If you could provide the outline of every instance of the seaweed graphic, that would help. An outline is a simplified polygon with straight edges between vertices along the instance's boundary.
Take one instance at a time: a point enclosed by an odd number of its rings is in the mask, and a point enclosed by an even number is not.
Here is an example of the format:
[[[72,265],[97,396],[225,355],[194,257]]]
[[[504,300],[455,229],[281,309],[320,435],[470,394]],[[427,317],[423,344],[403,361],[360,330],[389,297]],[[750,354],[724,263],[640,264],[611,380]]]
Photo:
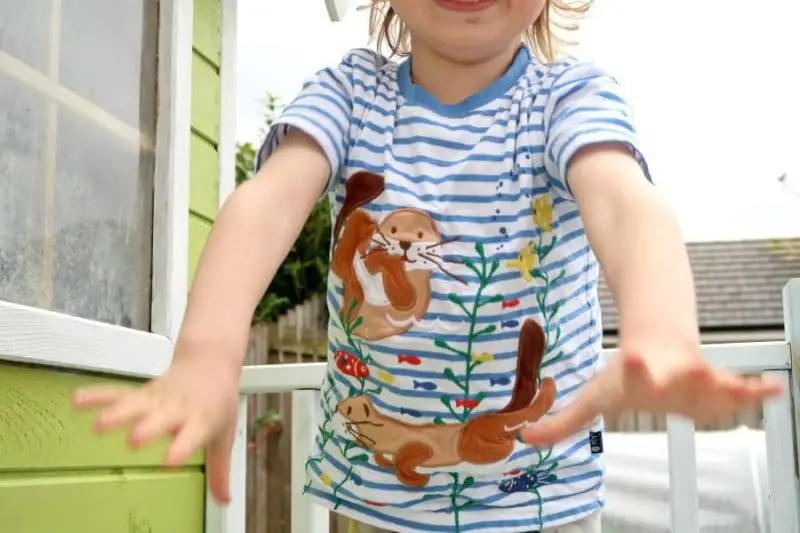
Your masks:
[[[341,502],[338,496],[339,490],[351,480],[358,486],[362,483],[361,477],[356,473],[356,466],[369,462],[369,453],[354,440],[337,437],[335,430],[330,427],[332,422],[332,401],[331,394],[336,385],[333,376],[328,372],[322,392],[322,399],[326,408],[324,412],[325,419],[322,425],[318,427],[320,438],[320,450],[324,450],[328,444],[332,444],[349,463],[349,467],[343,478],[336,482],[327,474],[322,472],[320,478],[325,484],[332,487],[335,500],[334,510],[339,508]],[[339,314],[341,328],[347,340],[347,344],[355,357],[365,365],[366,373],[360,376],[352,375],[345,376],[356,382],[357,386],[351,385],[349,391],[350,397],[366,394],[381,394],[382,386],[368,388],[369,365],[374,360],[366,351],[363,345],[357,341],[353,333],[363,321],[362,317],[353,317],[357,303],[354,299],[346,313],[343,309]],[[306,472],[314,464],[319,465],[325,460],[322,452],[309,458],[306,463]],[[310,487],[310,482],[304,488],[305,493]]]
[[[463,392],[463,396],[455,398],[446,394],[441,396],[440,400],[452,415],[461,422],[465,422],[486,396],[483,391],[471,396],[470,383],[473,371],[481,364],[488,362],[494,357],[490,354],[474,354],[473,350],[476,340],[497,330],[497,326],[493,324],[478,329],[478,316],[481,309],[485,306],[503,301],[503,295],[485,296],[484,292],[491,282],[492,278],[499,268],[499,261],[487,259],[483,243],[478,243],[474,246],[480,262],[476,265],[471,259],[465,258],[461,262],[478,277],[479,283],[476,293],[471,302],[466,303],[462,297],[454,293],[448,294],[448,300],[457,306],[465,315],[469,326],[465,347],[458,347],[441,338],[436,338],[434,342],[435,346],[461,357],[464,362],[463,378],[459,378],[451,367],[444,368],[444,377],[454,384]],[[437,416],[433,423],[444,424],[443,420]]]
[[[305,464],[306,474],[308,478],[310,468],[314,465],[319,466],[324,460],[324,450],[328,443],[335,440],[336,436],[334,431],[330,427],[332,420],[330,405],[331,405],[331,395],[335,385],[333,377],[327,373],[321,392],[322,401],[326,407],[323,411],[324,421],[318,426],[319,444],[320,453],[309,457]],[[308,480],[303,489],[304,495],[309,489],[311,484]],[[327,484],[327,480],[323,477],[323,481]],[[327,476],[323,472],[322,476]]]
[[[450,499],[454,522],[455,533],[460,533],[460,515],[461,511],[470,506],[476,504],[473,500],[460,496],[464,491],[473,485],[475,480],[472,476],[467,476],[461,482],[459,474],[455,473],[450,474],[452,479]]]
[[[555,473],[558,466],[558,462],[553,462],[544,466],[553,451],[548,451],[544,457],[544,460],[536,466],[530,467],[523,470],[514,472],[513,477],[504,480],[500,483],[499,489],[507,494],[525,492],[530,493],[536,497],[537,501],[537,512],[538,524],[541,529],[543,522],[543,508],[544,506],[540,488],[555,482],[559,479]]]
[[[561,337],[561,330],[560,326],[555,320],[561,306],[561,302],[556,302],[551,308],[548,304],[551,289],[563,280],[566,273],[565,269],[561,268],[553,278],[543,266],[548,257],[559,241],[558,235],[553,233],[553,205],[552,198],[546,194],[535,198],[532,203],[532,212],[533,220],[539,230],[536,240],[531,243],[532,250],[536,258],[530,273],[531,277],[542,283],[542,290],[535,295],[544,323],[546,338],[545,360],[541,368],[554,364],[563,358],[563,351],[551,355],[558,345]]]
[[[306,473],[309,474],[309,469],[314,465],[320,466],[324,459],[324,449],[331,443],[349,463],[349,467],[343,478],[335,482],[332,477],[320,469],[320,478],[322,482],[333,488],[333,495],[335,499],[335,510],[339,507],[341,502],[338,496],[339,490],[351,480],[358,486],[363,481],[356,471],[356,466],[369,462],[369,456],[366,450],[358,445],[355,441],[339,438],[331,426],[333,418],[330,414],[331,410],[331,394],[335,385],[333,377],[328,373],[322,392],[322,399],[326,406],[323,423],[318,427],[320,453],[309,457],[305,464]],[[310,488],[310,480],[304,487],[303,492],[306,493]]]
[[[550,307],[549,302],[551,289],[563,280],[566,273],[565,269],[561,268],[553,278],[546,268],[541,267],[559,240],[557,235],[552,235],[548,244],[543,242],[546,237],[544,233],[537,235],[537,240],[532,247],[537,259],[536,264],[531,271],[531,277],[541,282],[541,290],[536,293],[536,299],[541,315],[546,338],[545,351],[545,359],[540,370],[561,360],[564,354],[560,349],[556,354],[552,354],[558,347],[562,333],[562,328],[556,319],[562,305],[561,301],[556,302]]]
[[[444,493],[426,494],[423,498],[424,501],[440,500],[448,500],[450,507],[448,511],[453,515],[454,525],[454,533],[460,533],[461,523],[460,513],[465,509],[477,503],[470,498],[463,496],[462,493],[475,484],[475,479],[471,476],[465,476],[462,481],[460,473],[449,473],[451,480],[449,493]]]
[[[362,343],[355,338],[354,332],[363,322],[363,317],[353,315],[358,304],[355,298],[351,303],[346,313],[341,309],[339,316],[342,331],[344,332],[348,345],[358,359],[366,365],[374,363],[372,356],[367,352]],[[369,373],[365,376],[359,377],[350,376],[358,382],[358,387],[351,386],[349,392],[350,397],[362,395],[366,393],[378,395],[382,392],[382,386],[367,389],[367,384]]]

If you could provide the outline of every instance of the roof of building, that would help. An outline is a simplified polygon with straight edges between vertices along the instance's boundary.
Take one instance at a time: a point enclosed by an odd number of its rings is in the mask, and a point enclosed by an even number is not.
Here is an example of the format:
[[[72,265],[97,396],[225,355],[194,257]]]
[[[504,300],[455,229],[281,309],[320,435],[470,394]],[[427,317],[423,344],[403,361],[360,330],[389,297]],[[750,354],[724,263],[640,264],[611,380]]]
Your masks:
[[[695,281],[698,304],[698,317],[701,330],[727,330],[783,327],[782,290],[787,281],[792,278],[800,278],[800,238],[779,240],[756,240],[688,243],[687,247]],[[609,290],[603,279],[599,288],[604,328],[608,332],[618,331],[618,313]]]

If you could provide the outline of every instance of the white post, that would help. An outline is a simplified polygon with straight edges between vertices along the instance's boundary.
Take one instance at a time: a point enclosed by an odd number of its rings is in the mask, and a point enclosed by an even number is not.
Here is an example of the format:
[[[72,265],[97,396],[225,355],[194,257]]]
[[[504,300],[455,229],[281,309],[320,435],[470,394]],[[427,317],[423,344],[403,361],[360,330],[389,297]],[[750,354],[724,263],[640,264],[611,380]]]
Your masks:
[[[245,533],[246,529],[247,443],[247,395],[241,395],[239,401],[238,415],[235,439],[232,452],[230,479],[231,502],[226,506],[220,506],[213,499],[208,491],[206,499],[206,524],[205,533]]]
[[[307,390],[295,390],[292,394],[292,418],[291,495],[291,525],[292,533],[326,533],[330,530],[329,513],[326,509],[311,503],[309,499],[303,495],[303,488],[306,482],[306,471],[305,464],[312,451],[317,428],[316,415],[316,408],[320,400],[319,391]]]
[[[668,454],[669,460],[669,480],[671,503],[671,511],[672,531],[682,533],[699,533],[699,506],[697,480],[695,429],[693,421],[674,415],[668,415],[667,420]]]
[[[218,152],[219,156],[218,199],[219,208],[223,205],[228,196],[234,191],[236,184],[236,154],[237,150],[236,135],[237,89],[237,33],[238,0],[224,0],[222,4],[220,86],[220,123]]]
[[[786,339],[790,348],[791,370],[784,383],[788,390],[782,401],[769,402],[765,408],[765,423],[784,428],[781,437],[773,436],[771,442],[769,431],[767,435],[767,453],[770,481],[770,515],[772,531],[785,531],[792,533],[800,532],[800,488],[798,488],[798,470],[800,463],[800,439],[797,434],[800,429],[800,413],[797,402],[800,401],[800,279],[792,279],[785,285],[783,292],[784,322]],[[770,423],[769,417],[774,417],[774,422]]]
[[[766,441],[766,456],[768,472],[769,494],[769,519],[771,526],[770,530],[776,532],[797,533],[800,522],[798,516],[798,504],[800,499],[796,474],[797,468],[794,440],[794,423],[792,410],[791,377],[790,372],[783,371],[779,372],[766,372],[765,376],[779,379],[787,389],[786,393],[779,398],[765,402],[764,409],[764,421]]]
[[[190,173],[192,70],[192,54],[194,7],[193,0],[160,1],[159,56],[159,85],[154,198],[153,258],[151,324],[152,331],[176,341],[184,313],[188,290],[188,264]]]

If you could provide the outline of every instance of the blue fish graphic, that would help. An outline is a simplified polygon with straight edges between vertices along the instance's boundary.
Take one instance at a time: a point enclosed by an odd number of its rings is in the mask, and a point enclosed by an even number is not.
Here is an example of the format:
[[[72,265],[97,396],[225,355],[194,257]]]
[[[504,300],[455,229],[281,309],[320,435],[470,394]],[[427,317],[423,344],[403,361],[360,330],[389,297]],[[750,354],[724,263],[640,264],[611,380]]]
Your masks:
[[[414,380],[413,383],[414,389],[420,389],[428,391],[432,391],[437,389],[437,385],[432,382],[428,382],[424,381],[422,382]]]

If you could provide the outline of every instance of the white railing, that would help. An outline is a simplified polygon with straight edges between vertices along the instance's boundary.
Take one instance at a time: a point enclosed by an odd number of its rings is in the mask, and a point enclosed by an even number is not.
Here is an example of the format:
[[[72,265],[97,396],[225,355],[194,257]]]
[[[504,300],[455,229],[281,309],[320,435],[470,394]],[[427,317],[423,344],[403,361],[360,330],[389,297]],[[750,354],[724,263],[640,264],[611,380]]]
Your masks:
[[[800,361],[800,280],[792,280],[784,290],[786,342],[778,342],[705,345],[702,353],[712,365],[748,374],[763,374],[778,378],[783,384],[787,392],[779,398],[767,402],[764,407],[764,430],[766,441],[769,485],[769,519],[771,533],[800,533],[800,491],[798,485],[798,451],[796,433],[796,413],[793,399],[798,397],[797,374],[792,364]],[[292,391],[292,490],[291,521],[293,533],[327,533],[329,529],[329,514],[327,510],[314,505],[300,494],[300,489],[305,481],[304,465],[311,449],[316,428],[315,409],[319,401],[318,388],[324,379],[325,363],[254,366],[244,368],[240,389],[243,395]],[[694,426],[692,421],[669,415],[667,422],[671,500],[672,531],[678,533],[696,533],[700,532]],[[244,495],[245,483],[242,474],[238,473],[238,492]],[[242,402],[240,417],[246,419],[246,403]],[[245,454],[243,441],[237,446],[238,453]],[[241,524],[244,511],[243,506],[234,512],[242,513]]]
[[[82,371],[140,378],[155,378],[168,368],[174,345],[168,338],[8,303],[0,302],[0,360]],[[784,291],[786,342],[704,345],[703,354],[712,364],[750,374],[768,374],[784,382],[786,394],[765,404],[764,418],[769,484],[769,519],[771,533],[800,533],[798,474],[798,411],[800,366],[800,279],[789,282]],[[305,478],[304,464],[311,450],[316,426],[314,418],[325,370],[324,364],[293,364],[246,367],[243,371],[240,389],[239,421],[233,455],[231,478],[232,504],[220,508],[208,499],[206,533],[245,533],[246,441],[247,397],[251,394],[293,392],[292,427],[292,533],[327,533],[329,525],[327,510],[314,506],[299,493]],[[672,521],[672,531],[678,533],[699,533],[698,490],[693,423],[671,416],[668,420],[668,439]]]

